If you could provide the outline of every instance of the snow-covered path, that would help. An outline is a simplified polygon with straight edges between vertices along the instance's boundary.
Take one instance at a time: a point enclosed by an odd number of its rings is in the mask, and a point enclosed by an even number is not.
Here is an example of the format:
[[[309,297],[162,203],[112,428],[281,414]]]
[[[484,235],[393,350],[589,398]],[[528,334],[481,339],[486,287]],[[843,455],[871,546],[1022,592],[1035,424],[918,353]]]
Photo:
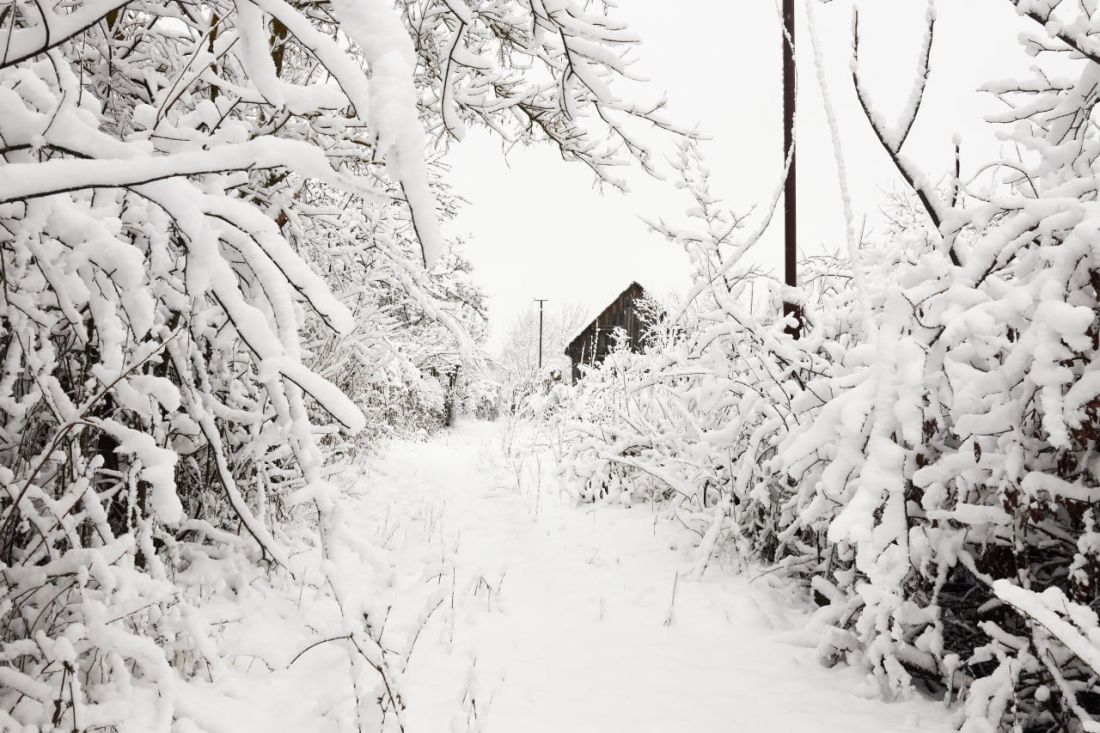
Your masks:
[[[792,593],[714,566],[701,581],[679,579],[671,621],[667,621],[675,576],[689,568],[686,533],[644,507],[577,506],[555,489],[546,455],[524,450],[507,460],[502,426],[471,423],[426,443],[397,443],[367,466],[360,517],[377,517],[383,504],[387,517],[370,531],[383,534],[386,547],[410,566],[398,570],[411,579],[429,559],[439,566],[435,583],[456,589],[424,623],[404,679],[410,733],[478,730],[496,733],[750,733],[770,731],[835,731],[839,733],[950,730],[949,713],[933,702],[919,700],[888,704],[861,693],[867,682],[852,670],[824,669],[816,661],[809,635],[801,630],[808,608]]]

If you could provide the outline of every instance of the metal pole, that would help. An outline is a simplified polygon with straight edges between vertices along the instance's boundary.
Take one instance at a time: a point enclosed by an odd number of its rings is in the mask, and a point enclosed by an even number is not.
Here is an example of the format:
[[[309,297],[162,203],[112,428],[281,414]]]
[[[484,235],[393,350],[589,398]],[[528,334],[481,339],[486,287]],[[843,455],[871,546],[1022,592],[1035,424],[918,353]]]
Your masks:
[[[797,287],[797,228],[795,130],[794,123],[796,98],[795,91],[795,0],[783,0],[782,14],[784,32],[781,39],[783,56],[782,72],[783,96],[784,157],[791,156],[784,185],[784,278],[786,286]],[[793,327],[788,327],[787,333],[795,338],[799,338],[801,327],[801,309],[797,304],[784,302],[784,316],[793,316],[797,322]]]
[[[543,361],[543,303],[549,299],[533,299],[539,303],[539,339],[538,362],[538,367],[541,372]]]

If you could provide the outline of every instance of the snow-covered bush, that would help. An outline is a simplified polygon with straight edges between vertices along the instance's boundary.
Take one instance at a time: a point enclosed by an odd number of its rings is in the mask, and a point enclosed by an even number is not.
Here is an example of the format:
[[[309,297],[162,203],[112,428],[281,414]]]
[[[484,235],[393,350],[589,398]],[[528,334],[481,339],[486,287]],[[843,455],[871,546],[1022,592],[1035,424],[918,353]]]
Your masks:
[[[470,280],[470,267],[456,252],[449,252],[434,266],[422,274],[414,264],[404,284],[393,262],[397,258],[374,244],[379,236],[364,237],[337,250],[341,253],[326,260],[330,270],[341,264],[339,290],[356,320],[352,333],[338,336],[315,321],[310,346],[311,364],[353,399],[367,417],[367,427],[356,436],[357,446],[371,445],[383,436],[425,435],[447,423],[449,415],[471,411],[469,392],[485,368],[481,348],[485,330],[483,294]],[[406,260],[415,252],[413,241],[402,249]]]
[[[868,670],[887,696],[907,695],[913,687],[963,701],[960,721],[964,731],[1100,731],[1098,589],[1100,574],[1096,505],[1100,497],[1100,315],[1100,257],[1096,195],[1098,136],[1091,119],[1100,67],[1099,20],[1091,3],[1020,2],[1019,12],[1040,22],[1028,44],[1032,50],[1071,48],[1077,77],[1065,81],[1042,75],[988,85],[1007,103],[1005,136],[1024,152],[1007,177],[952,185],[947,195],[919,189],[914,197],[931,225],[852,244],[845,257],[819,257],[803,264],[798,294],[772,287],[772,302],[754,305],[754,273],[739,269],[738,257],[758,236],[720,208],[708,189],[705,169],[688,150],[681,168],[699,226],[687,230],[657,226],[693,253],[698,284],[664,342],[641,357],[611,359],[579,385],[569,425],[567,462],[583,497],[644,493],[665,499],[700,532],[699,573],[720,543],[804,581],[820,605],[821,657],[827,663],[846,662]],[[868,110],[881,141],[915,186],[926,180],[900,153],[901,145]],[[781,298],[803,303],[804,335],[796,341],[784,332]]]
[[[648,160],[632,128],[645,120],[664,126],[654,107],[633,107],[610,93],[609,84],[627,64],[616,49],[635,40],[620,24],[568,2],[497,2],[475,9],[458,0],[422,3],[350,0],[316,4],[266,0],[191,2],[100,0],[48,2],[0,4],[0,10],[0,461],[0,728],[197,730],[204,706],[183,692],[196,675],[211,683],[237,660],[221,643],[226,628],[204,612],[223,597],[242,598],[260,587],[292,596],[323,595],[337,614],[326,617],[349,660],[347,727],[366,731],[401,725],[400,665],[380,641],[378,599],[348,587],[340,573],[368,558],[381,588],[385,562],[344,529],[326,462],[354,432],[414,426],[458,399],[431,373],[473,363],[478,303],[456,256],[446,252],[437,221],[455,206],[426,147],[479,123],[515,142],[548,141],[607,181],[623,159]],[[575,121],[593,110],[601,124]]]

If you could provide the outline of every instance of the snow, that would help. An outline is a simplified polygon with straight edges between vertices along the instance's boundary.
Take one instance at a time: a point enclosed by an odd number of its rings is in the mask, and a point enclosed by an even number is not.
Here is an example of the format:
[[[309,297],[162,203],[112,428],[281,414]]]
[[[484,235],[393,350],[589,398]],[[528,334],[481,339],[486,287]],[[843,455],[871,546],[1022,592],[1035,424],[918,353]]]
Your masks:
[[[0,184],[0,203],[23,200],[49,194],[93,187],[124,187],[175,177],[236,170],[259,169],[290,166],[303,173],[334,183],[343,181],[332,170],[319,150],[302,142],[264,136],[243,143],[219,145],[205,151],[180,153],[137,160],[133,158],[57,159],[41,162],[7,164],[5,176]]]
[[[412,41],[391,5],[381,0],[334,0],[332,9],[343,30],[359,46],[370,67],[369,103],[352,99],[361,116],[365,114],[378,138],[377,146],[385,155],[391,176],[401,184],[422,249],[424,264],[429,267],[441,256],[445,249],[435,210],[435,198],[429,189],[427,171],[424,158],[425,138],[417,112],[416,92],[413,80],[416,56]]]
[[[718,562],[699,580],[688,579],[693,537],[646,506],[577,505],[556,481],[550,452],[510,433],[503,423],[470,423],[425,442],[396,442],[360,466],[340,501],[352,533],[379,547],[392,565],[387,574],[394,600],[386,628],[416,639],[402,681],[408,733],[452,731],[642,733],[808,730],[856,733],[951,730],[949,711],[932,701],[882,702],[864,677],[851,670],[823,668],[816,659],[814,633],[807,628],[810,607],[802,594],[766,575],[755,581]],[[290,660],[312,641],[296,626],[294,604],[274,601],[265,608],[238,607],[237,613],[257,612],[232,642],[240,653],[257,654],[278,672],[257,663],[249,674],[229,673],[217,686],[189,685],[179,703],[204,727],[217,721],[235,731],[284,729],[335,730],[349,689],[347,657],[332,643],[322,643]],[[344,564],[343,575],[352,594],[375,594],[375,571]],[[309,592],[299,608],[312,609]]]
[[[851,195],[848,180],[848,170],[845,160],[839,127],[826,75],[826,69],[813,2],[807,1],[805,5],[817,78],[821,91],[837,173],[841,201],[845,224],[845,241],[854,283],[858,294],[865,332],[869,335],[875,333],[863,267],[859,259]],[[921,93],[916,93],[912,105],[912,117],[915,117],[923,89],[921,85]],[[929,12],[933,13],[931,4]]]
[[[155,2],[121,12],[118,0],[13,5],[0,66],[0,269],[5,286],[0,303],[0,489],[0,729],[146,730],[587,731],[1054,729],[1100,733],[1091,686],[1100,667],[1098,483],[1100,364],[1097,131],[1089,122],[1099,77],[1097,1],[1020,0],[1028,52],[1080,67],[1064,81],[996,84],[1004,141],[1019,160],[983,163],[966,186],[957,163],[986,154],[956,137],[948,203],[933,159],[902,152],[926,93],[935,11],[928,5],[915,81],[893,130],[860,78],[855,46],[847,75],[877,141],[911,189],[888,206],[886,230],[856,232],[849,162],[816,26],[817,2],[805,6],[847,222],[848,260],[825,252],[800,263],[801,288],[778,287],[739,258],[764,236],[781,197],[777,186],[751,230],[715,196],[693,135],[671,164],[690,199],[689,226],[650,225],[689,254],[697,283],[674,323],[654,323],[647,353],[615,352],[580,384],[507,400],[538,423],[467,424],[422,443],[381,441],[429,434],[458,414],[493,414],[503,391],[486,383],[479,342],[485,297],[438,229],[460,203],[438,155],[466,125],[490,127],[509,147],[547,139],[602,180],[626,188],[611,168],[632,159],[653,174],[658,151],[631,128],[646,121],[672,131],[658,110],[618,98],[638,36],[577,0],[417,3],[335,0],[325,8],[249,0],[200,9]],[[783,303],[799,303],[806,327],[798,340],[783,333]],[[914,688],[940,690],[958,711],[918,698]]]
[[[1095,671],[1100,671],[1100,630],[1098,626],[1096,613],[1089,607],[1069,602],[1059,588],[1053,587],[1039,593],[1022,588],[1005,579],[999,579],[992,584],[997,596],[1040,624],[1045,631],[1058,638],[1071,652]]]
[[[9,29],[3,52],[0,56],[0,67],[18,63],[54,47],[98,22],[108,13],[126,4],[126,0],[94,0],[83,4],[77,10],[64,15],[56,13],[48,4],[37,4],[38,22],[33,26],[16,30]]]
[[[242,0],[235,3],[237,10],[237,28],[240,38],[239,50],[237,54],[251,82],[267,101],[278,107],[286,105],[274,61],[269,49],[265,19],[261,10],[250,0]]]
[[[153,513],[162,521],[171,525],[179,524],[183,517],[183,508],[176,491],[174,473],[178,456],[174,451],[158,446],[152,436],[130,429],[108,420],[104,420],[99,423],[101,428],[113,435],[118,442],[117,452],[131,454],[141,465],[141,475],[151,485],[150,506]]]

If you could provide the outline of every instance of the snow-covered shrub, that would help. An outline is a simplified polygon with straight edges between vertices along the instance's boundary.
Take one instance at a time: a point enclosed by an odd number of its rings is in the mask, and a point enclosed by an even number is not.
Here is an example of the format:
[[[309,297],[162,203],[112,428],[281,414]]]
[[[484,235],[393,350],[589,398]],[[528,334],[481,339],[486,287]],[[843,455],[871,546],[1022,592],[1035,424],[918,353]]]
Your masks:
[[[196,730],[204,708],[183,691],[195,676],[213,683],[237,658],[220,643],[226,630],[203,611],[259,588],[328,598],[333,638],[348,654],[347,727],[370,731],[401,723],[399,664],[380,641],[378,598],[350,589],[341,573],[370,561],[365,580],[383,585],[386,564],[340,520],[338,494],[325,465],[350,433],[407,426],[447,408],[448,390],[430,372],[470,363],[476,305],[439,233],[438,221],[455,207],[425,146],[480,123],[517,142],[548,141],[607,180],[624,159],[649,155],[631,139],[631,124],[659,120],[653,107],[635,108],[611,94],[608,84],[626,62],[607,48],[635,41],[621,25],[569,2],[499,2],[473,10],[461,0],[422,3],[363,0],[294,5],[280,0],[189,2],[98,0],[48,2],[0,6],[0,488],[0,728]],[[594,110],[603,124],[574,122]]]
[[[495,420],[499,417],[501,402],[501,385],[490,377],[480,376],[466,381],[463,393],[463,415],[473,417],[480,420]]]
[[[358,446],[375,444],[380,437],[425,435],[447,424],[448,416],[466,412],[470,388],[484,370],[481,346],[485,331],[483,294],[470,280],[470,266],[453,250],[426,272],[407,264],[415,250],[415,242],[407,242],[395,255],[377,244],[382,235],[375,233],[338,248],[339,254],[324,260],[331,271],[339,271],[339,291],[352,310],[356,326],[350,334],[337,335],[314,321],[310,346],[312,365],[349,395],[367,416],[367,427],[355,437]],[[402,283],[400,266],[394,264],[401,256],[410,275]]]
[[[1100,315],[1100,256],[1095,182],[1099,139],[1091,119],[1100,69],[1100,50],[1090,34],[1100,29],[1092,4],[1018,2],[1020,12],[1041,22],[1030,48],[1071,47],[1077,61],[1072,82],[1042,75],[989,85],[1007,103],[1005,136],[1025,152],[1009,177],[967,184],[943,197],[926,190],[913,197],[935,225],[873,238],[840,257],[821,257],[802,264],[800,293],[777,290],[766,306],[754,301],[755,274],[738,269],[738,255],[756,239],[710,196],[704,167],[689,153],[681,170],[700,226],[688,230],[657,226],[693,253],[698,283],[665,342],[640,358],[609,361],[579,385],[568,431],[568,459],[582,497],[641,492],[668,500],[700,532],[699,572],[720,542],[804,581],[818,602],[822,661],[866,668],[886,695],[907,695],[913,687],[961,700],[964,731],[1100,731],[1098,545],[1096,505],[1100,497]],[[802,339],[785,335],[780,299],[800,298],[805,318]],[[884,133],[880,139],[894,157],[900,149]]]

